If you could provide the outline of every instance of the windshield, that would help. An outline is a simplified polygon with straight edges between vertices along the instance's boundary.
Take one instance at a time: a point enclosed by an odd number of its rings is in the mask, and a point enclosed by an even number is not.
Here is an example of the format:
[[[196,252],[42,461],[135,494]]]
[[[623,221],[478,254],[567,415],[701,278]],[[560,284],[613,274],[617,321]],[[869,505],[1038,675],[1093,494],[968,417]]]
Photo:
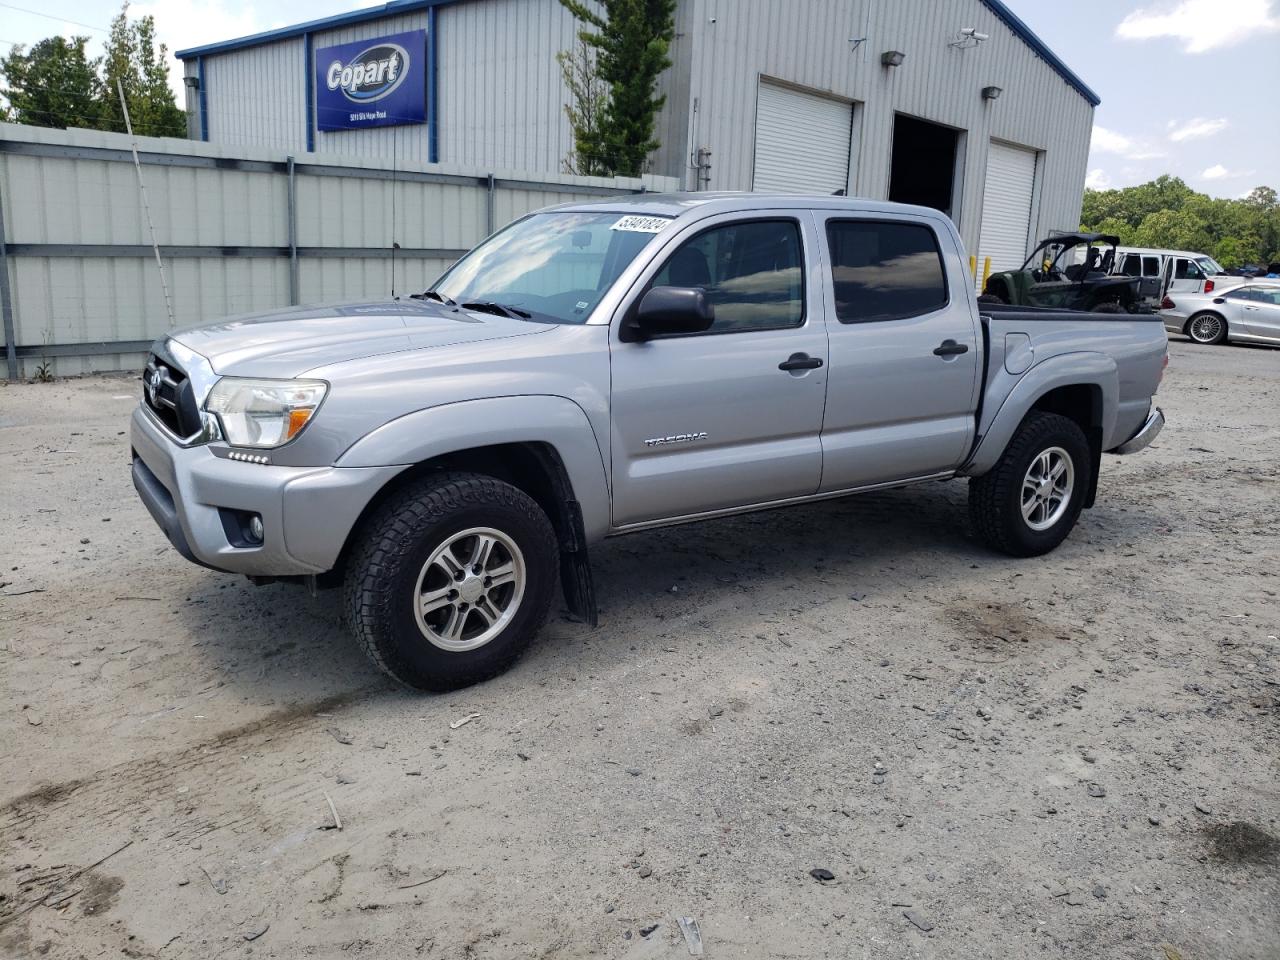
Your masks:
[[[1225,273],[1225,269],[1211,257],[1198,258],[1196,262],[1206,276],[1220,275]]]
[[[669,217],[628,215],[615,212],[553,212],[532,215],[509,226],[460,259],[431,289],[435,294],[464,306],[472,303],[501,308],[536,321],[583,324],[606,291],[653,237],[671,221]]]

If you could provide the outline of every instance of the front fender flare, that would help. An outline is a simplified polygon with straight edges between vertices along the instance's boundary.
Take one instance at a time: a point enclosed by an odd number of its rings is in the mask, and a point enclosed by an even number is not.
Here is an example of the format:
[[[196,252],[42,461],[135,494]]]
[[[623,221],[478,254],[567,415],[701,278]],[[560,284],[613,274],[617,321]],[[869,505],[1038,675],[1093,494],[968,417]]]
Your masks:
[[[1115,360],[1104,354],[1090,351],[1062,354],[1048,358],[1032,367],[1016,381],[991,417],[989,426],[983,429],[977,447],[959,472],[966,475],[979,476],[989,471],[1001,457],[1021,422],[1039,399],[1056,388],[1083,385],[1098,387],[1102,395],[1099,426],[1102,438],[1113,435],[1119,400],[1119,376]]]
[[[608,532],[610,520],[610,498],[602,451],[586,414],[573,400],[553,395],[525,395],[461,401],[420,410],[387,422],[352,445],[338,458],[337,467],[356,467],[418,464],[446,454],[481,447],[517,443],[545,443],[556,449],[582,511],[584,532],[588,542],[599,540]]]

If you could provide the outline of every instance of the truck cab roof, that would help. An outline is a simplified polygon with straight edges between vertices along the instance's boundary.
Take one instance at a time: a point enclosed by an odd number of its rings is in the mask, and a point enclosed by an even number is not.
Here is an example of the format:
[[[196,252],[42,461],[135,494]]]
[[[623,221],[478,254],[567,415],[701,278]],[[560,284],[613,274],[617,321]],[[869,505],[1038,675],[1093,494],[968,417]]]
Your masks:
[[[565,204],[550,209],[558,211],[605,211],[614,210],[677,218],[695,211],[701,216],[752,211],[796,208],[871,213],[898,216],[907,214],[935,219],[947,219],[945,214],[936,209],[857,197],[797,193],[707,192],[650,193],[627,195],[591,201]]]

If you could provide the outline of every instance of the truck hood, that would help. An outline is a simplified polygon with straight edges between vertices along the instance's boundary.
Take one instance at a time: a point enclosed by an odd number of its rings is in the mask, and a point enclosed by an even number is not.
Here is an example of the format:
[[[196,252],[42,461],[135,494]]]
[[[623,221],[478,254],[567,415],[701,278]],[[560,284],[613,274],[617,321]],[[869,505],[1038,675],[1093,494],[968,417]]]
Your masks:
[[[392,353],[543,333],[552,327],[548,325],[462,310],[431,301],[409,299],[359,302],[320,306],[288,308],[265,313],[233,317],[214,324],[182,330],[169,336],[209,360],[217,374],[269,378],[293,378],[319,367]]]

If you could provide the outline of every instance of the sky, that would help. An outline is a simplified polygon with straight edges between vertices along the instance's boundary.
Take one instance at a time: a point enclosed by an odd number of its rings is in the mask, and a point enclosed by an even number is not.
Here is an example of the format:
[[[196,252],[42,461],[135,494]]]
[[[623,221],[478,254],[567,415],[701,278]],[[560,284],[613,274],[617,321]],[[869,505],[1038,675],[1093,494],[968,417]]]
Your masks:
[[[1166,172],[1180,177],[1195,189],[1219,197],[1239,197],[1261,183],[1280,189],[1280,111],[1275,100],[1280,87],[1280,0],[1075,0],[1069,3],[1045,3],[1040,0],[1005,0],[1006,4],[1103,100],[1095,115],[1087,184],[1098,189],[1139,184]],[[165,0],[131,4],[131,16],[154,15],[160,40],[174,50],[375,5],[354,0]],[[0,51],[15,43],[29,44],[55,33],[89,35],[98,50],[117,5],[97,0],[0,0]],[[174,60],[170,79],[182,105],[180,65]]]

